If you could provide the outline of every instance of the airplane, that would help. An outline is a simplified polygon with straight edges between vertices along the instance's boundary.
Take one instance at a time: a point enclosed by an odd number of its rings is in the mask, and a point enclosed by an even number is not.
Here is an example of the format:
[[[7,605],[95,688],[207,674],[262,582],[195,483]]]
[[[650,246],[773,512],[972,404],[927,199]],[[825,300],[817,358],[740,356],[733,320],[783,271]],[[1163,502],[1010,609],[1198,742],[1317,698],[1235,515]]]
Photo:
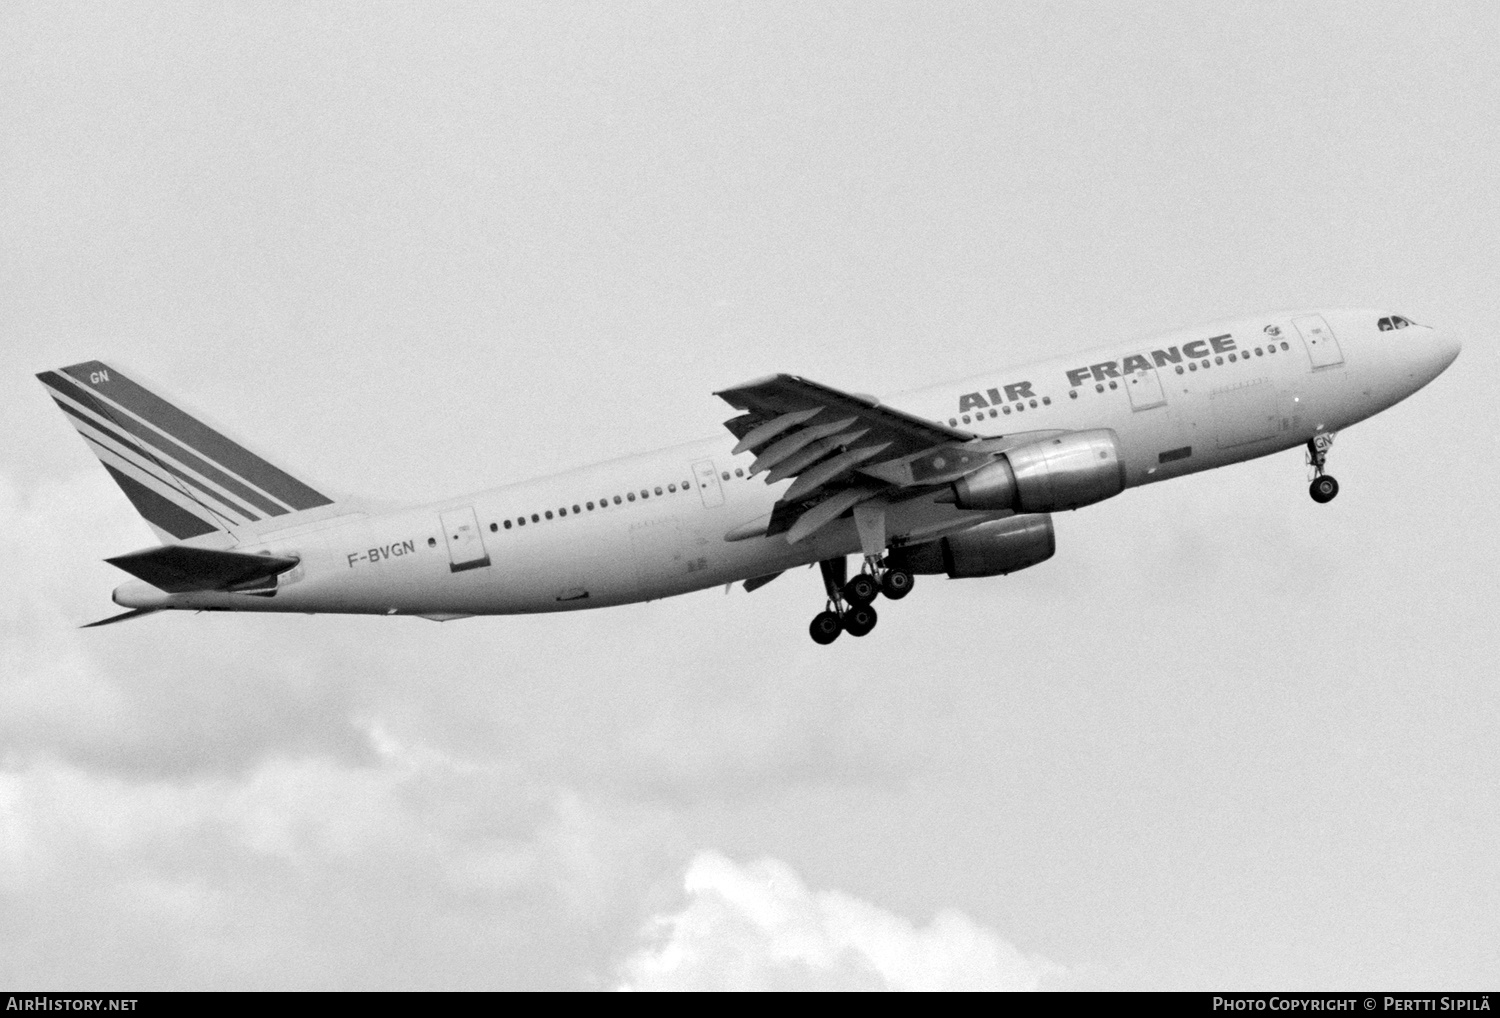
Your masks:
[[[1082,509],[1128,489],[1305,446],[1313,500],[1326,504],[1340,489],[1325,467],[1335,433],[1394,405],[1439,376],[1461,351],[1455,334],[1382,310],[1323,309],[1265,314],[1201,326],[948,382],[881,400],[780,373],[716,392],[735,412],[724,435],[428,504],[389,506],[299,479],[111,364],[91,360],[37,376],[162,543],[105,560],[135,577],[112,592],[126,612],[90,623],[85,629],[168,610],[379,614],[446,621],[473,616],[568,611],[647,601],[738,582],[751,592],[792,568],[819,564],[827,600],[808,628],[818,644],[868,635],[877,623],[875,599],[901,600],[919,575],[981,579],[1035,566],[1055,555],[1052,513]],[[863,565],[850,577],[847,558],[858,554]]]

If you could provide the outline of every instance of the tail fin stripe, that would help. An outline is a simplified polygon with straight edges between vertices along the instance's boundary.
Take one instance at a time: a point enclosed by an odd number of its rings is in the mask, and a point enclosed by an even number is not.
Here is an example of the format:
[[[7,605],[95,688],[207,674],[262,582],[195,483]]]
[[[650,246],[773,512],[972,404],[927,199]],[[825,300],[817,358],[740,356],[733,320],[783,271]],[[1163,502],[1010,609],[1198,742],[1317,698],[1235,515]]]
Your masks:
[[[284,515],[288,510],[206,462],[163,435],[150,429],[123,412],[111,411],[101,400],[53,372],[43,372],[37,376],[45,384],[140,440],[142,444],[176,460],[181,464],[261,510],[268,516]],[[102,430],[101,423],[91,418],[82,416],[66,404],[58,401],[65,411]]]
[[[258,521],[261,517],[173,466],[148,453],[127,440],[88,421],[84,422],[99,431],[111,440],[136,455],[141,462],[134,462],[86,432],[81,432],[83,438],[99,450],[115,455],[148,475],[155,474],[157,470],[165,471],[182,482],[194,488],[243,519],[228,521],[237,525],[242,522]],[[218,515],[223,515],[190,492],[182,491],[189,499]]]
[[[144,488],[198,518],[206,520],[217,530],[224,530],[240,522],[231,518],[227,511],[214,506],[197,497],[183,485],[141,466],[85,433],[84,440],[95,453],[100,462],[116,474],[122,474]]]
[[[298,510],[330,504],[332,500],[277,468],[135,383],[119,372],[95,361],[66,367],[63,371],[154,427],[186,444],[197,452]]]
[[[225,529],[236,522],[229,518],[227,510],[219,509],[197,497],[182,484],[147,465],[142,466],[89,434],[80,431],[81,436],[102,464],[132,479],[137,484],[196,516],[204,518],[218,529]]]
[[[140,514],[150,523],[180,540],[214,532],[217,528],[108,464],[104,463],[105,468],[124,492]]]

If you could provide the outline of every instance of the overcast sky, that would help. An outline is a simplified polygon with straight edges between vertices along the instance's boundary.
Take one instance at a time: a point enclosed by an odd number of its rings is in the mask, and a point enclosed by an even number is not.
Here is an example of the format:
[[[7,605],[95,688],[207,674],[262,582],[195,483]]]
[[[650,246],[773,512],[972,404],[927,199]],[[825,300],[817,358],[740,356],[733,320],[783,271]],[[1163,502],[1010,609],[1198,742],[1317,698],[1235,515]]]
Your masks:
[[[1500,979],[1499,432],[1493,387],[1500,256],[1500,8],[1488,3],[1215,4],[47,4],[7,3],[0,15],[0,832],[0,984],[42,989],[784,986],[1492,989]],[[1005,579],[923,579],[869,638],[816,648],[805,626],[822,601],[817,571],[797,571],[767,587],[552,617],[459,620],[167,614],[93,631],[123,575],[100,560],[154,541],[32,374],[92,357],[133,365],[318,483],[390,498],[427,500],[714,434],[729,412],[711,391],[774,370],[884,394],[1160,329],[1277,307],[1371,304],[1463,331],[1465,352],[1427,391],[1338,437],[1330,464],[1343,493],[1315,506],[1300,451],[1148,488],[1058,519],[1056,559]]]

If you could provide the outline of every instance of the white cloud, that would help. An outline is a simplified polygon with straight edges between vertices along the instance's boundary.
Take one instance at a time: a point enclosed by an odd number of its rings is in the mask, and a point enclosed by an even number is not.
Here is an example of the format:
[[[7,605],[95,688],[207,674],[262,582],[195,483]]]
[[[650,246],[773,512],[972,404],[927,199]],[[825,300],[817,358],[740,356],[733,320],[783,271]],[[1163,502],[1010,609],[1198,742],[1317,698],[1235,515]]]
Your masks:
[[[633,889],[613,885],[616,826],[607,812],[562,791],[526,780],[505,764],[457,760],[420,744],[403,745],[382,732],[376,766],[362,766],[330,758],[273,756],[244,773],[193,778],[124,779],[41,757],[0,770],[0,940],[9,946],[0,962],[0,981],[38,986],[129,985],[145,988],[484,988],[592,984],[589,942],[577,931],[612,926],[616,939],[628,936]]]
[[[1061,976],[1063,968],[1041,957],[1025,955],[994,933],[954,910],[944,910],[924,927],[840,891],[810,891],[786,864],[768,858],[742,867],[715,852],[702,852],[689,865],[683,882],[689,901],[679,912],[655,917],[646,935],[649,942],[623,963],[621,988],[638,990],[863,989],[916,990],[1034,990],[1045,978]]]

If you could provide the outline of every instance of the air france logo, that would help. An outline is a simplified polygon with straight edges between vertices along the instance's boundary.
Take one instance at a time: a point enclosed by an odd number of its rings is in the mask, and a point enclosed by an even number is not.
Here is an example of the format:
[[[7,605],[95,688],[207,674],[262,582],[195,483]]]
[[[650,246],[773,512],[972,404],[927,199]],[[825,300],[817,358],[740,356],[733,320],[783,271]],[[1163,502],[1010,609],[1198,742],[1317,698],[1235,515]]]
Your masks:
[[[1175,346],[1149,351],[1149,357],[1145,354],[1135,354],[1124,357],[1122,361],[1105,361],[1066,371],[1069,386],[1080,386],[1091,380],[1101,382],[1107,379],[1117,379],[1139,371],[1181,363],[1185,357],[1189,360],[1206,358],[1212,354],[1224,354],[1238,349],[1231,336],[1227,334],[1204,340],[1192,341],[1179,347]]]
[[[1275,325],[1268,325],[1263,330],[1266,334],[1274,338],[1281,336],[1281,329]]]
[[[1028,381],[1003,385],[1004,395],[1002,396],[1000,388],[991,388],[987,390],[988,402],[982,393],[967,393],[960,396],[959,412],[963,413],[992,406],[999,406],[1007,402],[1019,402],[1025,399],[1035,398],[1036,394],[1032,390],[1032,383]]]

